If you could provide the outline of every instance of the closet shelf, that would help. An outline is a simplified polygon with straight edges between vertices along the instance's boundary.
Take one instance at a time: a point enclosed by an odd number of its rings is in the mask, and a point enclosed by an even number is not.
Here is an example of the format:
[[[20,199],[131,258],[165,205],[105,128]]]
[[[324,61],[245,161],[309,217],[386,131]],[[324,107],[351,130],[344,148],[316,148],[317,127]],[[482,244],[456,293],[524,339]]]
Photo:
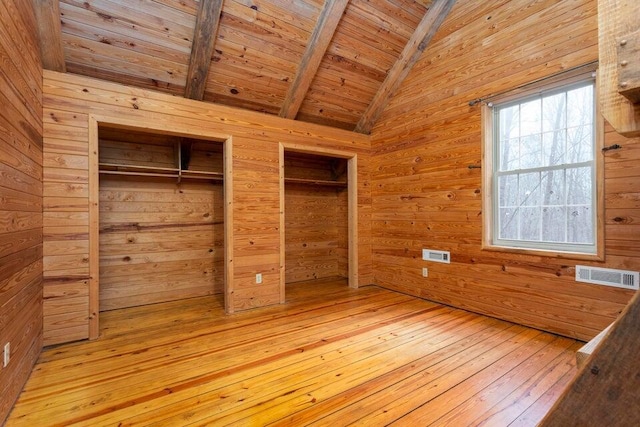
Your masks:
[[[175,168],[167,168],[123,164],[105,163],[99,163],[99,173],[104,174],[118,175],[137,176],[160,177],[179,178],[179,169]]]
[[[223,173],[219,172],[188,170],[182,170],[178,168],[169,168],[150,166],[133,165],[127,164],[103,163],[99,163],[99,173],[104,174],[140,176],[169,177],[169,178],[188,179],[215,180],[223,180]]]
[[[195,170],[182,170],[181,173],[182,178],[196,179],[215,180],[223,180],[224,174],[221,172],[199,171]]]
[[[310,185],[321,186],[328,186],[340,188],[347,188],[348,185],[347,182],[342,181],[322,180],[313,179],[293,178],[289,178],[285,177],[285,183],[290,183]]]

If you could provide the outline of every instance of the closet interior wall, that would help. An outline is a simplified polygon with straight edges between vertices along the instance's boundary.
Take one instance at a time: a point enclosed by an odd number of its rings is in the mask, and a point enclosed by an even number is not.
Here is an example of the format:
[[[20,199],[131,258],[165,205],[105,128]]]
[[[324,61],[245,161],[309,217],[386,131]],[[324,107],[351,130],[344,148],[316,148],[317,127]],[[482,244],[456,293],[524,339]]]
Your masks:
[[[100,311],[222,293],[224,289],[224,205],[222,178],[222,142],[198,141],[167,135],[158,135],[137,131],[99,128],[100,189],[99,193]]]
[[[285,282],[288,283],[336,277],[348,278],[348,202],[347,179],[347,160],[320,155],[289,152],[285,152],[285,264]]]

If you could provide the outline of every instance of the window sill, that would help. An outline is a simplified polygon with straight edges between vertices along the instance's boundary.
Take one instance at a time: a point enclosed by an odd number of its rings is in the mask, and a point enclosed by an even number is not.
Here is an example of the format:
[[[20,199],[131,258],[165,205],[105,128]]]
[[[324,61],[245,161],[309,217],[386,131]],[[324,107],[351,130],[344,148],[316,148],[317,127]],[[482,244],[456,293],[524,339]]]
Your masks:
[[[525,255],[547,257],[561,259],[581,260],[590,261],[604,261],[604,257],[601,253],[594,254],[590,254],[574,252],[568,252],[547,250],[523,248],[517,248],[513,247],[489,245],[483,244],[482,249],[483,251],[496,252],[500,252]]]

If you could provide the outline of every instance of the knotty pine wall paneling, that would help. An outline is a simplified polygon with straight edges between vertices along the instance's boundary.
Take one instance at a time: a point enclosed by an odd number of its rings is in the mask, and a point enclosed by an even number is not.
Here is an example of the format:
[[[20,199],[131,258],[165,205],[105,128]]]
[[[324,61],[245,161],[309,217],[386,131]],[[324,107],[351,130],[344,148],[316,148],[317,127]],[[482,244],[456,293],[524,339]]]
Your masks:
[[[178,184],[171,178],[117,177],[105,175],[100,179],[100,197],[99,206],[100,238],[99,298],[101,311],[207,295],[223,293],[224,249],[223,194],[221,182],[213,183],[186,180]]]
[[[0,291],[0,360],[6,343],[10,343],[10,362],[5,368],[0,361],[0,425],[4,423],[12,406],[28,377],[42,347],[42,322],[43,317],[42,294],[42,242],[43,224],[47,226],[58,218],[43,218],[42,203],[43,126],[42,121],[42,67],[36,29],[36,20],[31,1],[8,0],[0,3],[0,55],[2,62],[0,69]],[[57,156],[47,151],[45,157]]]
[[[87,127],[88,115],[83,112],[68,112],[44,108],[43,113],[44,129],[44,151],[51,154],[43,167],[43,216],[50,219],[45,224],[43,232],[44,320],[44,346],[88,337],[89,307],[89,203],[88,148],[88,131]]]
[[[285,277],[286,283],[340,276],[347,277],[346,273],[341,273],[340,268],[347,265],[346,260],[340,261],[340,256],[347,257],[345,252],[339,253],[340,232],[344,232],[346,237],[346,229],[339,230],[340,223],[347,221],[345,209],[339,209],[339,192],[333,188],[313,188],[309,185],[301,184],[285,184],[285,222],[286,262]],[[344,215],[343,221],[339,221],[338,214]]]
[[[337,236],[338,236],[336,253],[338,261],[338,276],[343,277],[348,277],[349,273],[349,226],[348,222],[349,212],[349,202],[347,189],[337,191],[336,209],[337,227]]]
[[[44,71],[44,102],[45,140],[71,156],[72,162],[43,168],[45,175],[60,175],[49,195],[53,198],[45,213],[52,211],[75,218],[75,226],[59,230],[44,243],[60,248],[67,247],[75,249],[68,257],[66,271],[44,268],[57,292],[47,303],[59,307],[69,306],[68,315],[79,321],[66,329],[46,330],[50,337],[45,343],[52,344],[87,337],[88,289],[85,283],[89,269],[90,247],[87,219],[90,209],[87,182],[90,172],[86,155],[89,148],[89,123],[127,123],[131,126],[159,130],[167,134],[190,135],[195,138],[225,140],[225,146],[232,154],[225,168],[231,174],[225,178],[225,192],[230,228],[226,241],[227,265],[231,273],[227,280],[227,310],[232,312],[281,302],[280,265],[280,214],[279,143],[285,142],[352,152],[358,155],[358,188],[359,284],[371,284],[370,220],[371,210],[368,161],[370,144],[368,136],[200,102],[88,78]],[[263,273],[263,284],[255,284],[255,273]],[[45,264],[63,261],[45,256]]]
[[[444,303],[580,339],[590,339],[614,320],[631,297],[631,292],[615,288],[574,282],[575,264],[587,264],[640,271],[640,230],[634,219],[638,214],[637,183],[639,179],[640,140],[623,138],[607,126],[604,145],[619,143],[624,148],[605,154],[605,262],[593,262],[481,250],[482,230],[482,203],[481,170],[467,167],[481,164],[481,106],[468,106],[469,100],[501,92],[598,58],[597,6],[595,0],[552,1],[495,0],[484,2],[458,2],[432,42],[388,106],[372,133],[372,182],[374,282],[380,285]],[[422,247],[451,251],[451,264],[430,263],[420,260]],[[429,278],[421,277],[422,267],[429,267]]]

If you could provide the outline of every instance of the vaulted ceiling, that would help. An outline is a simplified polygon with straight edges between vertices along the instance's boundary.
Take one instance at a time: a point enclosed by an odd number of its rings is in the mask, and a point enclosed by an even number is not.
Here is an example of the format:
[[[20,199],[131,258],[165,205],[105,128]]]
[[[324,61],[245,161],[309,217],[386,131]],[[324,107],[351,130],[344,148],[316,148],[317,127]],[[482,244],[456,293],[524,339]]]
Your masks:
[[[390,97],[416,61],[456,0],[90,0],[37,0],[44,68],[88,76],[191,98],[299,120],[368,133]]]

